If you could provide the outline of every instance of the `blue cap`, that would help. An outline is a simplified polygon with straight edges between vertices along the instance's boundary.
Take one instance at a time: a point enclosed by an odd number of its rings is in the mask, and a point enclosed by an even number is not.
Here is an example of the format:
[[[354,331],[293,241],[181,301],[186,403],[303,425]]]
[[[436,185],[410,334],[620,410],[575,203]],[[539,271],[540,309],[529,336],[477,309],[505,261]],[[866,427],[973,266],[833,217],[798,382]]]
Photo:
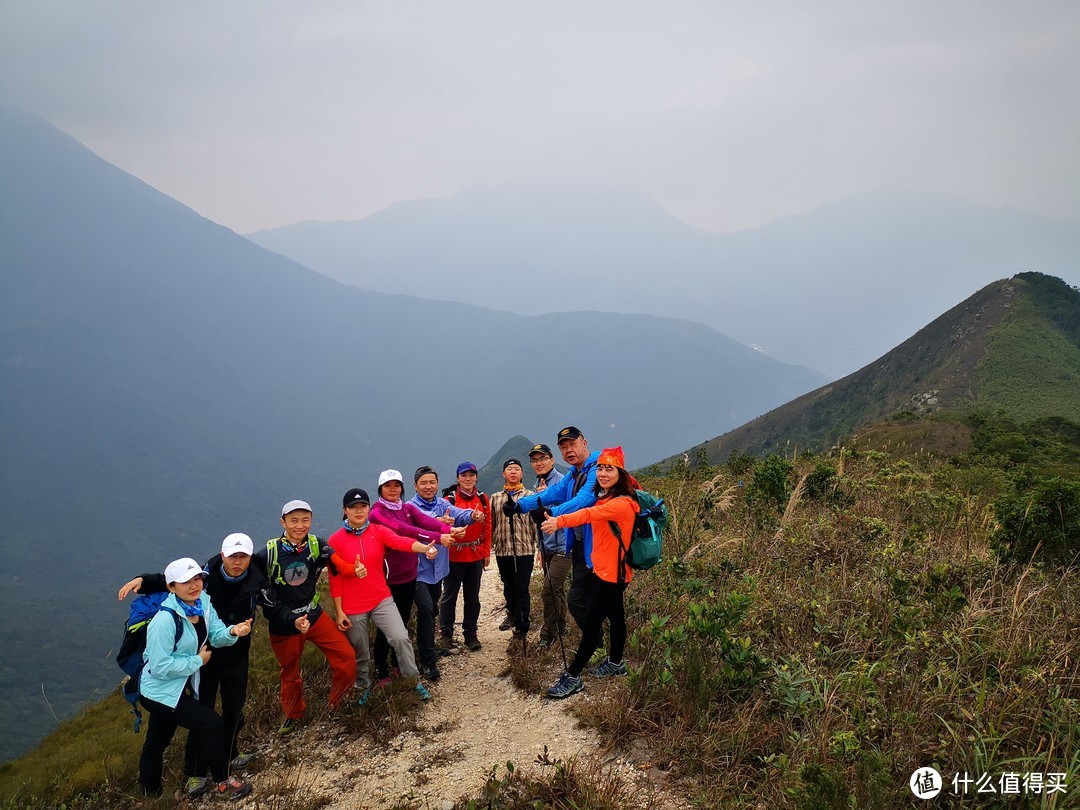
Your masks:
[[[478,472],[476,465],[471,462],[463,462],[457,466],[456,475],[460,475],[465,472],[469,472],[470,471],[475,473]]]

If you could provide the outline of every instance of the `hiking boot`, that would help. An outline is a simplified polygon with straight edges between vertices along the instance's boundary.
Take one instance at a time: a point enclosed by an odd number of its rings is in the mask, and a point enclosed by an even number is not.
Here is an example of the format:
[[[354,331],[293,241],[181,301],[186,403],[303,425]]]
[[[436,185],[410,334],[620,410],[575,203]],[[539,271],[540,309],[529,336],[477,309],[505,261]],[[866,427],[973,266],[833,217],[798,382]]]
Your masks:
[[[365,689],[358,699],[358,706],[363,707],[367,705],[371,695],[371,689]]]
[[[474,652],[482,649],[482,645],[479,640],[476,633],[465,633],[464,640],[466,646],[469,650]]]
[[[430,700],[431,696],[429,690],[421,683],[417,683],[414,688],[414,693],[418,696],[420,700],[425,701]]]
[[[452,634],[444,634],[441,635],[437,646],[442,649],[449,650],[457,648],[458,645]]]
[[[526,626],[524,627],[515,627],[513,631],[513,638],[518,639],[523,639],[528,636],[529,628],[530,627]]]
[[[230,776],[227,780],[217,784],[214,793],[216,797],[227,799],[231,801],[238,801],[251,793],[252,789],[251,784],[234,776]]]
[[[421,673],[423,677],[431,681],[438,681],[441,676],[441,674],[435,663],[421,666]]]
[[[596,678],[605,678],[615,676],[623,676],[627,675],[627,669],[624,662],[615,663],[610,661],[606,656],[601,664],[588,670],[589,674]]]
[[[510,630],[514,628],[514,622],[511,617],[507,616],[501,624],[500,624],[498,629],[501,631],[505,631]]]
[[[211,789],[212,783],[209,778],[196,776],[190,776],[186,782],[183,791],[184,795],[189,799],[196,799],[202,796]]]
[[[563,699],[583,690],[584,683],[582,678],[573,676],[568,672],[564,672],[556,682],[547,691],[547,696],[554,699]]]
[[[278,731],[279,735],[287,735],[293,732],[299,728],[300,722],[300,718],[286,718],[283,722]]]
[[[231,767],[239,769],[247,766],[253,762],[256,758],[256,753],[239,753],[230,763]]]

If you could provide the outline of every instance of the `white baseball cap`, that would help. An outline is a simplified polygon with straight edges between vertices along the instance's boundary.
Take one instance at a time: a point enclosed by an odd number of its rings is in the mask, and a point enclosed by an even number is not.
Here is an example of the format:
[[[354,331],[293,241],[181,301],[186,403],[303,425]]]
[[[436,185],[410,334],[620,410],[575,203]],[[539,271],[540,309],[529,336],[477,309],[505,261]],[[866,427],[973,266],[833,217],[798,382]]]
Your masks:
[[[221,549],[221,553],[226,556],[238,553],[242,553],[250,555],[253,553],[253,541],[249,536],[243,533],[231,533],[224,538]]]
[[[164,573],[165,577],[167,583],[186,583],[196,576],[208,576],[208,572],[201,567],[193,558],[182,558],[172,562],[166,566]]]
[[[378,481],[378,487],[381,488],[386,483],[390,481],[398,481],[404,488],[404,480],[402,475],[398,470],[392,469],[386,469],[380,475]]]
[[[312,512],[311,506],[305,501],[301,500],[292,500],[283,505],[281,516],[284,517],[291,512],[301,510]]]

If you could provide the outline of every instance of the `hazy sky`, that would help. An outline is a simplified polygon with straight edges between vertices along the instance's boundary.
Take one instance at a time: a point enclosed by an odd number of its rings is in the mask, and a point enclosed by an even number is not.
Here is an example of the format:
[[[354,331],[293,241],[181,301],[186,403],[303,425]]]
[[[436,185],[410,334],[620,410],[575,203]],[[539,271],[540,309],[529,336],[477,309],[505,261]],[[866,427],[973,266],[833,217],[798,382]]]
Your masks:
[[[746,227],[862,191],[893,185],[958,193],[974,200],[1080,219],[1080,2],[999,2],[992,0],[662,2],[316,2],[312,0],[104,0],[2,0],[0,16],[0,101],[37,111],[109,160],[216,221],[242,232],[309,219],[357,219],[401,199],[449,195],[470,184],[537,183],[574,188],[618,187],[644,191],[685,221],[716,231]]]

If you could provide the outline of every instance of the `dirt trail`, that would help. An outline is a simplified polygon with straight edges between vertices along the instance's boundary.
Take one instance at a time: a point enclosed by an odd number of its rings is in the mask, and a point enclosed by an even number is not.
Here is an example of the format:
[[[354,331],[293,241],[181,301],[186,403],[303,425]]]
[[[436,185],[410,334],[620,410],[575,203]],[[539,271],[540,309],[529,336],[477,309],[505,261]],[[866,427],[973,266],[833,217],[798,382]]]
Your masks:
[[[465,651],[440,659],[441,680],[429,686],[434,698],[423,706],[418,719],[419,731],[399,734],[386,745],[375,748],[327,722],[313,724],[288,746],[304,763],[295,775],[283,777],[281,787],[291,784],[314,801],[328,798],[334,810],[389,807],[395,805],[442,810],[464,795],[475,795],[493,766],[513,762],[516,768],[532,768],[546,745],[551,759],[596,755],[600,745],[594,733],[579,726],[568,710],[573,702],[590,699],[587,690],[564,701],[551,701],[517,691],[501,673],[506,667],[506,652],[510,634],[497,629],[503,615],[492,610],[503,603],[498,575],[493,566],[484,575],[481,588],[481,612],[478,634],[484,648],[477,652]],[[613,760],[611,764],[644,784],[649,779],[628,764]],[[319,751],[319,761],[313,764],[303,751]],[[559,675],[561,660],[550,673],[552,681]]]

